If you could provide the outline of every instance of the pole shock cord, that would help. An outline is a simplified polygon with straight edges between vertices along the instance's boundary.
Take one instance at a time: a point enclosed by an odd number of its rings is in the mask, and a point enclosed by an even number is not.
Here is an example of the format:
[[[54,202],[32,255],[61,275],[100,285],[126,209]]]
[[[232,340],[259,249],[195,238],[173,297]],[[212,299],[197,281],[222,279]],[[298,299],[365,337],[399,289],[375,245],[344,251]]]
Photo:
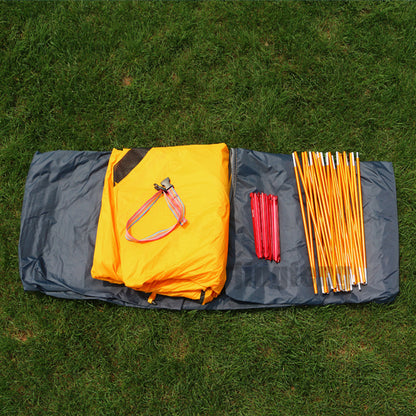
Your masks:
[[[185,206],[171,183],[168,177],[161,182],[161,185],[153,184],[157,192],[139,208],[127,222],[126,227],[126,234],[125,236],[128,241],[139,243],[143,243],[155,241],[161,239],[169,234],[180,225],[183,226],[187,221],[185,217]],[[143,217],[162,195],[163,195],[168,206],[175,217],[177,222],[170,227],[156,232],[146,237],[139,239],[134,238],[130,231],[131,227]]]

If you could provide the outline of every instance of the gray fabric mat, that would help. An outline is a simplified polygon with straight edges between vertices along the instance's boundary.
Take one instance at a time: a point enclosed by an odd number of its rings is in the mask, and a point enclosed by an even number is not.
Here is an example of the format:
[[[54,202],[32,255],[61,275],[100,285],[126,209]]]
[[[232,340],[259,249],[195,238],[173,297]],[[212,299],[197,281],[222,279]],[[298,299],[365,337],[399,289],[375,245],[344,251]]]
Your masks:
[[[395,181],[392,164],[385,162],[361,162],[361,170],[368,269],[368,285],[349,293],[313,295],[312,285],[291,155],[273,154],[242,149],[231,149],[230,154],[232,181],[229,249],[226,287],[218,298],[205,306],[188,299],[157,296],[155,306],[147,302],[148,295],[123,286],[93,279],[90,274],[104,178],[110,152],[60,151],[35,154],[28,173],[22,210],[19,249],[20,273],[24,289],[28,291],[39,291],[55,297],[70,299],[97,299],[121,305],[145,308],[230,310],[235,309],[268,308],[296,305],[336,304],[392,301],[399,292],[399,248]],[[257,259],[254,248],[249,195],[253,190],[278,195],[282,260],[279,264]]]

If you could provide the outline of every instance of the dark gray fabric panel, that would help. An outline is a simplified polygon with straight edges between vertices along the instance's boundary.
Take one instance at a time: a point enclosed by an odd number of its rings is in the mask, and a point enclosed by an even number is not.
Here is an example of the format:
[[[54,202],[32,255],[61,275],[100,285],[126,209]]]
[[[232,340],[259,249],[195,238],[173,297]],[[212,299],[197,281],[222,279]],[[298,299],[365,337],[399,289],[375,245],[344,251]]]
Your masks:
[[[373,301],[384,302],[393,300],[399,289],[398,230],[394,176],[391,164],[380,162],[362,163],[364,206],[369,272],[369,284],[360,292],[356,289],[350,294],[313,295],[312,288],[291,156],[270,154],[241,149],[231,149],[232,185],[230,231],[230,245],[226,287],[220,297],[204,306],[191,300],[158,296],[154,306],[147,302],[148,295],[125,287],[93,279],[90,274],[104,178],[110,152],[59,151],[35,154],[28,174],[22,211],[19,250],[20,272],[24,289],[30,291],[39,291],[52,296],[69,299],[98,299],[122,305],[148,308],[224,310],[289,306],[293,305],[339,303],[355,303]],[[282,262],[278,264],[256,259],[251,223],[249,193],[253,191],[262,191],[279,195],[279,205]]]
[[[230,297],[241,302],[249,302],[267,305],[290,305],[344,303],[359,303],[373,301],[384,302],[393,300],[399,290],[399,252],[396,192],[393,168],[390,162],[361,162],[361,170],[368,270],[368,284],[359,291],[357,287],[350,293],[331,293],[327,295],[314,295],[297,189],[291,155],[272,154],[241,149],[233,149],[232,156],[233,193],[231,207],[230,235],[228,272],[225,293]],[[281,245],[281,262],[277,263],[257,258],[255,253],[249,193],[258,191],[278,195]]]

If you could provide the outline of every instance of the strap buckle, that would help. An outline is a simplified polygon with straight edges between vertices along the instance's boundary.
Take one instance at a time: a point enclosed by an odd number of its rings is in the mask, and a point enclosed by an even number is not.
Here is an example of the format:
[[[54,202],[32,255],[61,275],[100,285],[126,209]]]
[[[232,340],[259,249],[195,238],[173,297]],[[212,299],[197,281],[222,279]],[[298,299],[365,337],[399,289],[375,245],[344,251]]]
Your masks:
[[[170,178],[168,177],[161,181],[160,185],[156,183],[154,184],[154,188],[158,191],[162,191],[166,193],[173,185],[170,182]]]

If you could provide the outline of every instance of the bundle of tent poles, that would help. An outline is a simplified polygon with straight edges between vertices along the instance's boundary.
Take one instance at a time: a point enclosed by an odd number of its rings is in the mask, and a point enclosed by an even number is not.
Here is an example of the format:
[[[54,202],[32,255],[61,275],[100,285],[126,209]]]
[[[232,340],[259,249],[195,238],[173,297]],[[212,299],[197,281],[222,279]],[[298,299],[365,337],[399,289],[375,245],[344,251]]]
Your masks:
[[[295,151],[292,155],[302,216],[311,271],[314,293],[318,295],[318,284],[320,284],[322,293],[327,294],[331,291],[336,292],[350,292],[355,285],[361,291],[361,285],[367,283],[367,270],[360,165],[358,153],[336,153],[335,157],[330,153],[310,152],[301,152],[301,161]]]

